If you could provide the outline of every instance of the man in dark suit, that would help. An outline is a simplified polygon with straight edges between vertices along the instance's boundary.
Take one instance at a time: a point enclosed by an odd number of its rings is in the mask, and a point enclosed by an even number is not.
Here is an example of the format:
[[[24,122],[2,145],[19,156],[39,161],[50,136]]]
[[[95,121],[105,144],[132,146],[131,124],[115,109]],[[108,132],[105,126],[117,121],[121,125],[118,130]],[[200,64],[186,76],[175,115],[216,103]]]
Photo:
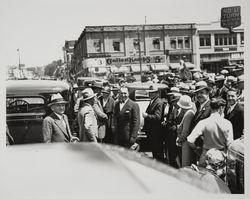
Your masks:
[[[144,128],[149,140],[151,146],[153,157],[154,158],[160,161],[164,161],[164,157],[163,142],[164,141],[163,134],[163,129],[161,123],[163,120],[163,116],[164,112],[163,107],[163,103],[161,99],[159,97],[159,91],[153,86],[152,86],[149,91],[149,98],[151,99],[145,113],[141,113],[144,119]]]
[[[128,96],[129,96],[128,89],[123,87],[121,89],[120,87],[119,97],[119,101],[115,102],[114,113],[112,128],[114,133],[115,139],[115,143],[119,145],[124,147],[129,148],[135,144],[138,133],[140,126],[140,114],[139,105],[131,100],[130,100]]]
[[[237,100],[238,95],[237,94],[237,90],[233,88],[231,88],[227,93],[227,104],[225,110],[225,119],[227,119],[232,123],[233,127],[234,140],[235,139],[239,138],[243,135],[244,123],[244,108]]]
[[[112,124],[114,110],[114,106],[115,104],[114,100],[110,95],[111,90],[109,86],[105,86],[102,91],[103,97],[100,101],[103,108],[104,112],[107,116],[108,118],[106,124],[106,131],[105,136],[103,140],[104,143],[108,143],[113,144],[114,142],[114,138],[111,126]]]
[[[44,142],[48,143],[55,142],[73,142],[78,141],[80,140],[76,137],[72,136],[69,125],[67,116],[64,114],[65,110],[65,106],[68,102],[64,100],[60,93],[56,94],[53,94],[51,98],[51,103],[47,104],[51,109],[53,112],[48,116],[44,119],[42,129],[43,134]]]
[[[190,132],[192,131],[199,122],[200,121],[209,117],[211,113],[210,100],[209,96],[210,92],[210,89],[205,81],[199,81],[201,82],[197,82],[195,86],[195,90],[197,102],[196,103],[197,110],[192,123]],[[196,160],[199,160],[199,156],[200,156],[203,144],[203,142],[202,137],[200,137],[196,140],[196,144],[197,148],[193,150],[197,151],[196,152],[196,156],[194,153],[193,156],[193,163],[196,163]]]

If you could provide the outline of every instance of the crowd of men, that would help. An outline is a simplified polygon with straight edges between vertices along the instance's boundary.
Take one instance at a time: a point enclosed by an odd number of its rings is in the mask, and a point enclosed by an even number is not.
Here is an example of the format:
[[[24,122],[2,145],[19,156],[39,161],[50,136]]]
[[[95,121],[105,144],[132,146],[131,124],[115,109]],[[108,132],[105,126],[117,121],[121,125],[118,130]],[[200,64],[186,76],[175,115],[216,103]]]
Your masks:
[[[123,81],[119,82],[119,86],[104,86],[96,82],[81,91],[81,96],[76,100],[76,104],[74,109],[76,114],[75,127],[77,133],[73,136],[72,130],[69,126],[67,116],[64,114],[65,106],[68,102],[64,100],[60,94],[53,95],[49,105],[53,113],[45,118],[43,124],[43,128],[44,142],[90,142],[114,144],[130,149],[135,149],[138,147],[137,138],[140,127],[140,118],[144,118],[144,125],[142,131],[145,131],[152,151],[153,158],[177,168],[189,166],[198,162],[199,166],[206,166],[207,152],[211,149],[215,149],[225,153],[232,141],[242,136],[244,132],[244,123],[243,86],[239,87],[240,80],[236,77],[219,74],[212,79],[207,77],[201,71],[193,74],[190,80],[182,80],[175,75],[170,75],[168,80],[162,80],[161,83],[167,84],[169,89],[166,90],[166,99],[161,97],[159,91],[155,86],[157,80],[156,76],[149,89],[149,95],[150,101],[145,112],[142,112],[136,102],[129,98],[129,92]]]

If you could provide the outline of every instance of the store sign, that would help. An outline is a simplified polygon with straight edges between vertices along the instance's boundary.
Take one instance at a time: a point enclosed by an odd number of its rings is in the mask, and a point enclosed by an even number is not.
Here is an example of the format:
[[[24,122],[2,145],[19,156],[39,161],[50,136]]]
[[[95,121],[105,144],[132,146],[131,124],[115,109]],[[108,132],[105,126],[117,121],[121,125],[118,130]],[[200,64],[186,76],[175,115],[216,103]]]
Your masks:
[[[115,65],[120,66],[126,64],[139,64],[140,62],[139,57],[115,57],[111,58],[106,58],[106,64],[109,65]],[[141,62],[142,64],[157,63],[166,63],[166,56],[164,55],[160,55],[158,56],[145,56],[141,57]]]
[[[237,27],[241,25],[241,7],[239,6],[236,6],[232,7],[226,7],[221,9],[221,27],[226,28],[233,28]]]

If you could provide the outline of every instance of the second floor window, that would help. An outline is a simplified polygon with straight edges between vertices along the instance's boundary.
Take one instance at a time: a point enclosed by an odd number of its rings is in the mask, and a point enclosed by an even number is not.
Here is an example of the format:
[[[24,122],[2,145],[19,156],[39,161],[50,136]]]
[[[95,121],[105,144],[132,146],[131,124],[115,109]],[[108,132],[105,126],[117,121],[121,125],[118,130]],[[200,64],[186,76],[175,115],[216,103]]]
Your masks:
[[[120,41],[113,41],[113,47],[114,51],[120,51]]]
[[[215,34],[215,46],[220,46],[233,45],[237,45],[237,35],[235,34]]]
[[[205,34],[207,35],[201,35],[199,36],[200,46],[211,46],[211,38],[210,34]]]
[[[240,33],[240,44],[243,45],[244,43],[244,33]]]
[[[190,38],[188,37],[173,37],[171,38],[170,39],[170,43],[171,49],[190,49]]]
[[[99,38],[98,40],[94,40],[94,43],[93,44],[96,52],[101,52],[101,41]]]
[[[133,41],[133,45],[135,50],[139,50],[139,43],[138,39],[134,39]]]
[[[158,38],[154,39],[153,38],[152,45],[153,43],[153,48],[159,50],[160,48],[160,39]]]

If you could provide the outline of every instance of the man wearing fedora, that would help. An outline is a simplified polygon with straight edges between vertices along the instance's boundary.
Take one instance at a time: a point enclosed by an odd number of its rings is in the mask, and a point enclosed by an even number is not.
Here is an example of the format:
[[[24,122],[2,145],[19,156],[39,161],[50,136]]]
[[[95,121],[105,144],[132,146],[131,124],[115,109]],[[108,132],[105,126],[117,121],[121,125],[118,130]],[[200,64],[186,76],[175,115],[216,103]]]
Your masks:
[[[179,112],[180,108],[177,104],[178,101],[182,95],[180,94],[179,90],[180,89],[176,87],[172,87],[167,95],[169,99],[169,107],[168,112],[163,123],[164,127],[164,148],[165,156],[169,158],[168,159],[169,165],[179,169],[180,163],[177,163],[177,158],[179,161],[178,155],[178,151],[176,143],[177,133],[177,124],[179,124],[183,115],[183,112]]]
[[[121,87],[119,93],[119,99],[120,100],[115,103],[114,111],[114,115],[112,124],[112,128],[114,133],[115,144],[128,148],[130,148],[136,144],[136,141],[138,133],[140,126],[140,112],[139,105],[135,102],[130,99],[129,98],[129,93],[127,88],[123,87]]]
[[[226,103],[222,98],[212,98],[211,102],[210,103],[211,111],[211,115],[207,118],[199,122],[192,131],[190,135],[186,138],[192,148],[196,148],[195,141],[199,136],[203,136],[203,141],[202,152],[199,161],[199,166],[206,166],[205,157],[207,151],[213,148],[223,151],[226,153],[226,151],[228,147],[233,140],[233,128],[231,122],[228,120],[223,118],[223,114]]]
[[[104,112],[107,116],[108,118],[106,124],[106,129],[105,136],[103,140],[104,143],[108,143],[113,144],[114,142],[114,137],[111,126],[112,124],[114,110],[114,106],[115,104],[114,99],[110,96],[111,90],[109,86],[105,86],[102,91],[103,98],[100,101],[103,108]]]
[[[94,82],[92,86],[93,92],[97,95],[94,97],[94,101],[93,108],[97,117],[98,131],[98,142],[102,142],[104,137],[105,137],[106,129],[106,123],[108,119],[108,117],[106,113],[105,115],[101,102],[103,98],[102,92],[103,86],[102,86],[103,84],[98,82]]]
[[[44,142],[48,143],[55,142],[73,142],[78,141],[77,137],[72,136],[67,116],[64,114],[65,110],[65,106],[68,102],[64,100],[60,93],[56,93],[58,94],[53,94],[51,97],[51,102],[47,105],[51,108],[52,112],[52,113],[44,119],[42,127],[43,137]]]
[[[154,158],[160,161],[164,161],[163,133],[163,129],[161,123],[163,120],[164,114],[164,110],[163,103],[159,96],[159,92],[157,88],[156,89],[153,85],[150,87],[149,94],[150,102],[146,110],[146,112],[143,112],[142,115],[144,119],[144,128],[149,140],[151,146],[153,157]]]
[[[98,130],[97,119],[96,115],[92,106],[93,106],[95,99],[94,99],[96,95],[91,88],[86,88],[81,92],[82,94],[82,101],[83,103],[78,113],[78,118],[77,116],[79,128],[79,135],[80,141],[91,142],[97,142]]]

